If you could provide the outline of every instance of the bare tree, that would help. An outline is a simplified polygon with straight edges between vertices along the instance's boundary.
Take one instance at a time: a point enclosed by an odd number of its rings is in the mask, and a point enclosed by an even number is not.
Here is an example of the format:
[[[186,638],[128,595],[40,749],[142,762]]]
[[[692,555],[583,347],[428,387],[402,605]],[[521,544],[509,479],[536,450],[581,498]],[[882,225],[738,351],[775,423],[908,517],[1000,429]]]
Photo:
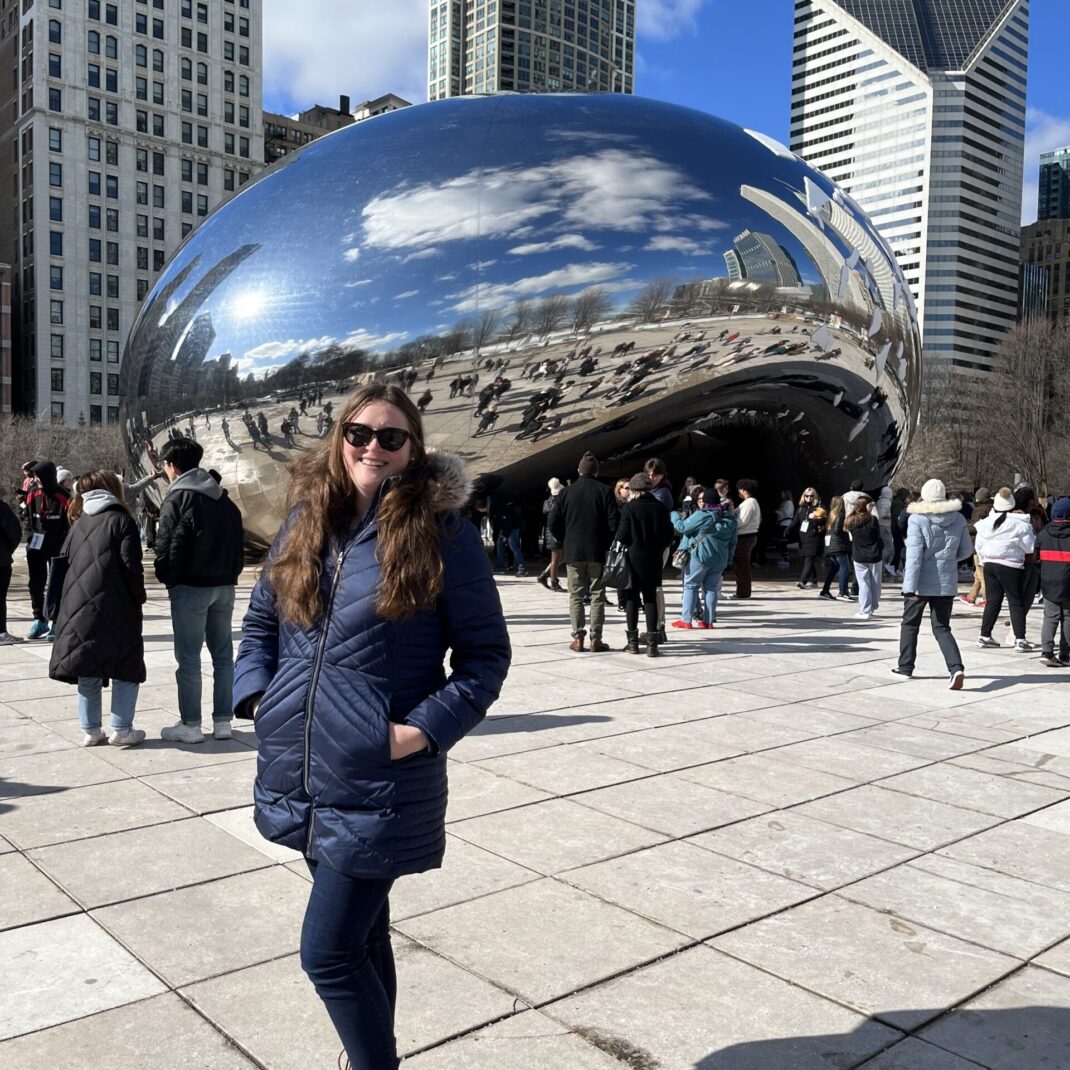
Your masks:
[[[527,333],[531,330],[532,312],[532,301],[526,297],[515,301],[512,310],[512,316],[506,329],[506,337],[510,342]]]
[[[667,308],[674,289],[674,283],[671,278],[662,276],[654,279],[645,286],[636,297],[632,305],[632,312],[643,322],[649,322],[658,318]]]
[[[470,347],[473,330],[473,324],[469,319],[465,318],[458,321],[454,328],[443,337],[443,346],[445,354],[453,354],[461,352]]]
[[[609,294],[604,288],[596,286],[583,291],[574,299],[572,312],[573,322],[573,331],[578,334],[588,331],[597,323],[604,319],[612,311],[613,304]]]
[[[554,294],[543,298],[535,309],[533,326],[536,333],[543,338],[562,326],[567,321],[569,314],[569,299],[561,294]]]
[[[481,348],[493,340],[497,331],[500,320],[500,315],[496,310],[486,309],[472,322],[472,344],[478,357]]]

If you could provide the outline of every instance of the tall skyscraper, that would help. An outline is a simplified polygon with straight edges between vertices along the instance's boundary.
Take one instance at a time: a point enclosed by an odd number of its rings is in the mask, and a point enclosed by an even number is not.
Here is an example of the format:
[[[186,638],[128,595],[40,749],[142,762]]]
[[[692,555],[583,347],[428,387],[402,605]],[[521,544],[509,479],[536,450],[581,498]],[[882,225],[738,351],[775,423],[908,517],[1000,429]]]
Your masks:
[[[261,0],[0,0],[0,68],[12,73],[0,93],[0,259],[12,259],[14,388],[17,406],[70,423],[117,422],[120,354],[141,302],[170,254],[207,213],[263,167]]]
[[[830,176],[867,211],[895,253],[917,304],[925,354],[971,370],[989,369],[1002,337],[1016,319],[1028,42],[1028,0],[796,0],[791,127],[791,149]]]
[[[428,99],[505,91],[528,92],[634,92],[635,0],[429,0]]]
[[[1041,154],[1038,202],[1038,220],[1061,219],[1070,219],[1070,147],[1064,147],[1053,151]]]

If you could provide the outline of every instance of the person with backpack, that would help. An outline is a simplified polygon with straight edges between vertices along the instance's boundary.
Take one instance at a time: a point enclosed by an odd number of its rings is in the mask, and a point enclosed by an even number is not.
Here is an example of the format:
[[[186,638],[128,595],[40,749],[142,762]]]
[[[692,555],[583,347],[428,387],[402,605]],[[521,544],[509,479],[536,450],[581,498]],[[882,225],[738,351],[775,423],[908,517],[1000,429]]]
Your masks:
[[[66,559],[59,592],[53,589],[61,579],[58,573],[51,579],[49,597],[59,601],[55,616],[55,640],[49,664],[49,678],[77,685],[79,718],[85,747],[107,743],[119,747],[134,747],[145,740],[145,731],[133,727],[139,685],[146,680],[142,607],[146,600],[139,529],[125,501],[121,481],[111,472],[92,471],[80,477],[70,512],[71,527],[58,560]],[[102,686],[111,681],[111,732],[102,730]]]
[[[44,600],[50,562],[58,553],[66,537],[69,525],[67,512],[70,502],[69,494],[58,484],[56,465],[50,461],[38,461],[30,467],[33,483],[24,500],[28,532],[26,555],[29,574],[29,590],[34,621],[27,638],[53,640],[56,634],[50,629],[45,611]]]
[[[0,647],[16,644],[23,641],[7,632],[7,596],[12,575],[13,556],[21,541],[21,526],[15,513],[7,503],[0,498]]]
[[[689,554],[683,570],[683,596],[681,616],[672,626],[680,629],[711,628],[716,620],[716,613],[725,569],[733,557],[737,542],[737,519],[733,512],[723,507],[716,492],[710,491],[708,502],[706,489],[696,485],[691,492],[693,511],[687,515],[676,511],[671,517],[675,530],[682,535],[678,550]]]
[[[1041,662],[1048,667],[1070,667],[1070,497],[1062,497],[1055,502],[1051,511],[1052,518],[1037,537],[1036,544],[1040,568],[1041,586],[1044,602],[1044,614],[1041,633]],[[1056,636],[1060,639],[1060,650],[1057,658],[1055,648]]]

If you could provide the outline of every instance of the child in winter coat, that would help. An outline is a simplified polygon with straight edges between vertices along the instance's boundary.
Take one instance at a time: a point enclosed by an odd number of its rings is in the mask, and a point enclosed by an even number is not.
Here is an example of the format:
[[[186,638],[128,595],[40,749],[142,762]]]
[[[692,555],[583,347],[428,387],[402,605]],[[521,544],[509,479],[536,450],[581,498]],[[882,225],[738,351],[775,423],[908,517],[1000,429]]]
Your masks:
[[[1057,500],[1052,508],[1052,519],[1037,537],[1036,546],[1039,553],[1041,585],[1044,601],[1044,616],[1041,633],[1041,662],[1050,667],[1070,667],[1070,497],[1064,497]],[[1058,632],[1060,643],[1059,657],[1055,655],[1055,639]]]

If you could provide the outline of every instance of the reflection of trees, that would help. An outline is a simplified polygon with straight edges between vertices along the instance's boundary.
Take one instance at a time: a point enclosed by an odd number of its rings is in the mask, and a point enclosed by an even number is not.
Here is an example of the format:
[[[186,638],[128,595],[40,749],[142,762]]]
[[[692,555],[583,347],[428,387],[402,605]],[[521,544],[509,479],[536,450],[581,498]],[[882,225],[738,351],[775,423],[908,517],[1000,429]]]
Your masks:
[[[663,276],[654,279],[643,287],[634,300],[631,309],[641,322],[651,322],[668,310],[670,299],[675,287],[674,281],[670,277]]]
[[[606,290],[601,287],[593,287],[582,292],[574,299],[572,312],[573,324],[573,331],[578,334],[588,330],[597,323],[606,318],[612,309],[612,301]]]
[[[672,311],[675,316],[701,317],[726,313],[736,309],[764,313],[779,309],[785,300],[769,282],[740,284],[725,277],[689,282],[677,287],[672,297]]]
[[[538,304],[534,312],[533,325],[535,333],[544,338],[562,326],[567,320],[569,316],[569,301],[567,297],[561,294],[554,294],[543,298]]]
[[[515,302],[511,311],[511,316],[505,332],[505,338],[511,342],[530,331],[532,318],[532,300],[523,297]]]
[[[500,322],[500,314],[495,310],[488,309],[483,311],[479,316],[472,321],[471,330],[471,344],[477,356],[482,348],[494,339],[497,330]]]

